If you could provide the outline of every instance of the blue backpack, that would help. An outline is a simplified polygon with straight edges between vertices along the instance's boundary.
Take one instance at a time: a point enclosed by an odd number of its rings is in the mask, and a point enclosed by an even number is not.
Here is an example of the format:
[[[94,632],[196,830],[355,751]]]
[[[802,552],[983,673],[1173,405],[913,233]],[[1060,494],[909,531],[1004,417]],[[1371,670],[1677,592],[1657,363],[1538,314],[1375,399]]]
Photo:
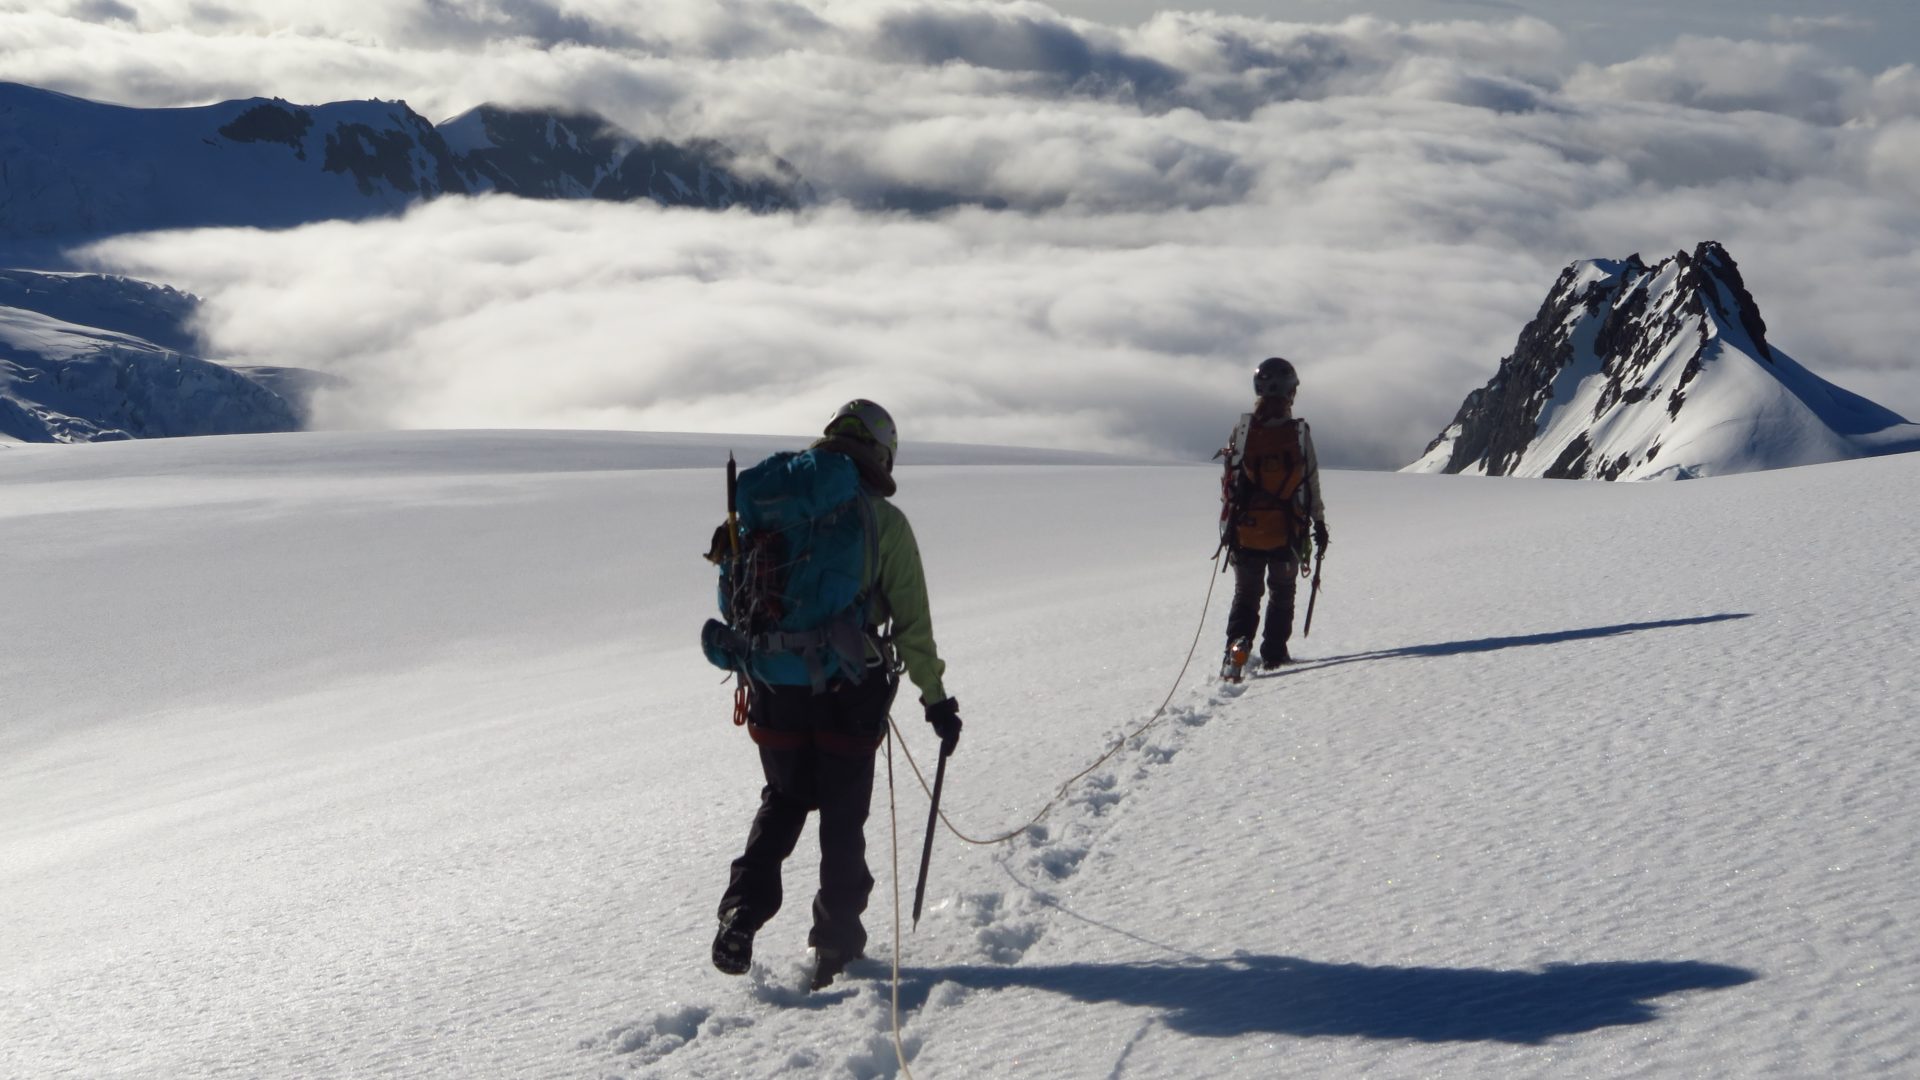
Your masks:
[[[817,449],[797,453],[779,452],[739,474],[733,505],[738,520],[720,566],[719,601],[724,622],[709,619],[701,634],[704,654],[716,666],[774,686],[810,686],[817,694],[837,675],[859,683],[866,673],[870,597],[866,582],[867,568],[878,564],[878,539],[871,506],[861,490],[857,465],[843,454]]]

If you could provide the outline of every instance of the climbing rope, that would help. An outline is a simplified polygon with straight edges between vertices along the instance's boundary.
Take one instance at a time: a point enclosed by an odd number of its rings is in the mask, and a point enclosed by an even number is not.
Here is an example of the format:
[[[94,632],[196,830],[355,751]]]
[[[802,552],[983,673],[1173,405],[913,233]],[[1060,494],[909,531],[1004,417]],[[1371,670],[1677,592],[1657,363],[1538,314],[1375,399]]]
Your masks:
[[[890,820],[892,824],[891,843],[894,942],[891,977],[891,1019],[893,1040],[900,1069],[907,1080],[913,1080],[913,1075],[907,1061],[902,1039],[899,1015],[900,961],[902,943],[897,808],[895,793],[893,754],[894,738],[890,735],[887,741],[887,764]]]
[[[1164,718],[1165,712],[1185,677],[1204,631],[1207,615],[1218,574],[1219,556],[1215,556],[1210,570],[1209,585],[1199,622],[1194,637],[1182,666],[1166,696],[1148,720],[1133,730],[1123,735],[1105,752],[1086,767],[1063,782],[1049,801],[1031,818],[1019,827],[993,837],[979,838],[969,836],[950,821],[944,809],[939,812],[940,821],[962,842],[978,846],[991,846],[1010,841],[1040,822],[1062,801],[1073,786],[1107,762],[1129,742],[1147,731]],[[901,749],[924,791],[931,797],[931,788],[904,740],[900,738]],[[890,714],[888,720],[896,736],[900,734],[897,723]]]
[[[943,810],[938,812],[941,823],[963,842],[978,846],[991,846],[1010,841],[1037,824],[1064,799],[1072,787],[1114,756],[1131,740],[1138,737],[1160,721],[1186,675],[1203,634],[1218,573],[1220,556],[1216,554],[1210,567],[1209,584],[1196,632],[1179,672],[1164,699],[1145,723],[1124,735],[1091,764],[1062,783],[1048,802],[1025,824],[993,838],[973,838],[955,827]],[[887,766],[892,858],[893,928],[893,950],[891,980],[891,1013],[892,1035],[898,1061],[906,1080],[914,1080],[905,1055],[899,1016],[900,966],[902,944],[897,805],[895,791],[893,748],[897,742],[925,793],[931,798],[931,788],[901,736],[898,724],[889,713],[888,720],[890,735],[887,741]]]

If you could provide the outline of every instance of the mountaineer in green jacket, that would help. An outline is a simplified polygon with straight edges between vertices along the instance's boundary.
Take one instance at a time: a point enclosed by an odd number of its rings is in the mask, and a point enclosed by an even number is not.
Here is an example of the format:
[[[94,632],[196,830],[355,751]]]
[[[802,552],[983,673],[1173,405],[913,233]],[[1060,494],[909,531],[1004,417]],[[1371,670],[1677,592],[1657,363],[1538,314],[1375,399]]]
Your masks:
[[[851,460],[857,472],[859,521],[863,582],[849,633],[843,625],[794,632],[744,630],[730,642],[736,654],[735,669],[749,672],[748,730],[757,746],[765,781],[744,851],[731,865],[729,882],[719,904],[713,962],[722,973],[741,974],[750,968],[753,936],[782,906],[781,865],[794,849],[810,810],[820,812],[820,878],[808,941],[815,954],[813,986],[824,987],[864,952],[867,935],[861,921],[874,882],[865,859],[864,825],[870,809],[876,752],[887,731],[888,717],[902,668],[918,689],[927,719],[944,743],[956,743],[961,729],[957,703],[944,689],[919,550],[906,516],[886,499],[897,491],[891,474],[897,447],[897,433],[888,412],[870,401],[855,400],[840,408],[807,454],[780,463],[810,477],[835,473],[834,454]],[[792,611],[813,597],[785,595],[781,610]],[[807,537],[835,528],[808,523]],[[797,562],[788,551],[777,562],[784,569]]]

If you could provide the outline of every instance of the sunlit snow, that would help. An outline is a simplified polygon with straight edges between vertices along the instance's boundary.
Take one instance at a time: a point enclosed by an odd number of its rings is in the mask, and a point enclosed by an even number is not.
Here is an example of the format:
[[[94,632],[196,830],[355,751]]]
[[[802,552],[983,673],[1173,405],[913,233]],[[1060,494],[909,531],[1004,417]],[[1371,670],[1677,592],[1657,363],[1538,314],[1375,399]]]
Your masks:
[[[944,795],[953,825],[978,837],[1017,827],[1177,688],[1164,714],[1012,842],[987,848],[936,838],[925,918],[899,941],[901,1046],[916,1077],[1910,1076],[1920,1069],[1920,891],[1915,891],[1920,647],[1911,538],[1920,456],[1903,455],[1664,486],[1341,472],[1325,476],[1333,543],[1311,637],[1294,641],[1298,665],[1231,689],[1213,679],[1230,581],[1213,575],[1213,470],[908,446],[898,495],[924,547],[939,640],[967,725]],[[0,1016],[0,1075],[12,1077],[887,1077],[901,1075],[893,1039],[894,871],[885,764],[870,829],[872,957],[823,994],[801,993],[811,841],[788,866],[789,906],[759,937],[755,972],[729,980],[707,965],[714,906],[758,795],[755,756],[695,638],[714,603],[712,570],[699,557],[723,506],[720,467],[729,444],[749,460],[779,440],[528,433],[275,435],[0,449]],[[927,805],[904,755],[893,756],[902,874],[909,893]],[[903,694],[904,748],[929,765],[934,740]]]

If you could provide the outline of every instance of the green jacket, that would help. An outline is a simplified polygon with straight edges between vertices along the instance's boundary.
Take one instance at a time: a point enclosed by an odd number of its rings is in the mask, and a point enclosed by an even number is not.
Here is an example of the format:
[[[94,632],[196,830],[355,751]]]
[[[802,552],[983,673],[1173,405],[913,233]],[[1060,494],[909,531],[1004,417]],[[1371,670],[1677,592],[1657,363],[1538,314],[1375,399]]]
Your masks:
[[[878,531],[878,566],[868,565],[866,578],[872,588],[871,624],[879,627],[892,620],[891,642],[925,704],[935,704],[948,697],[942,683],[945,667],[937,652],[922,561],[914,534],[905,514],[887,500],[898,488],[870,446],[851,439],[830,437],[817,440],[812,446],[845,454],[858,466]]]
[[[911,681],[918,687],[925,704],[936,704],[947,696],[942,683],[945,665],[937,653],[922,562],[912,529],[904,513],[881,496],[871,499],[879,535],[879,564],[872,612],[875,625],[883,625],[889,617],[893,622],[892,641]]]

